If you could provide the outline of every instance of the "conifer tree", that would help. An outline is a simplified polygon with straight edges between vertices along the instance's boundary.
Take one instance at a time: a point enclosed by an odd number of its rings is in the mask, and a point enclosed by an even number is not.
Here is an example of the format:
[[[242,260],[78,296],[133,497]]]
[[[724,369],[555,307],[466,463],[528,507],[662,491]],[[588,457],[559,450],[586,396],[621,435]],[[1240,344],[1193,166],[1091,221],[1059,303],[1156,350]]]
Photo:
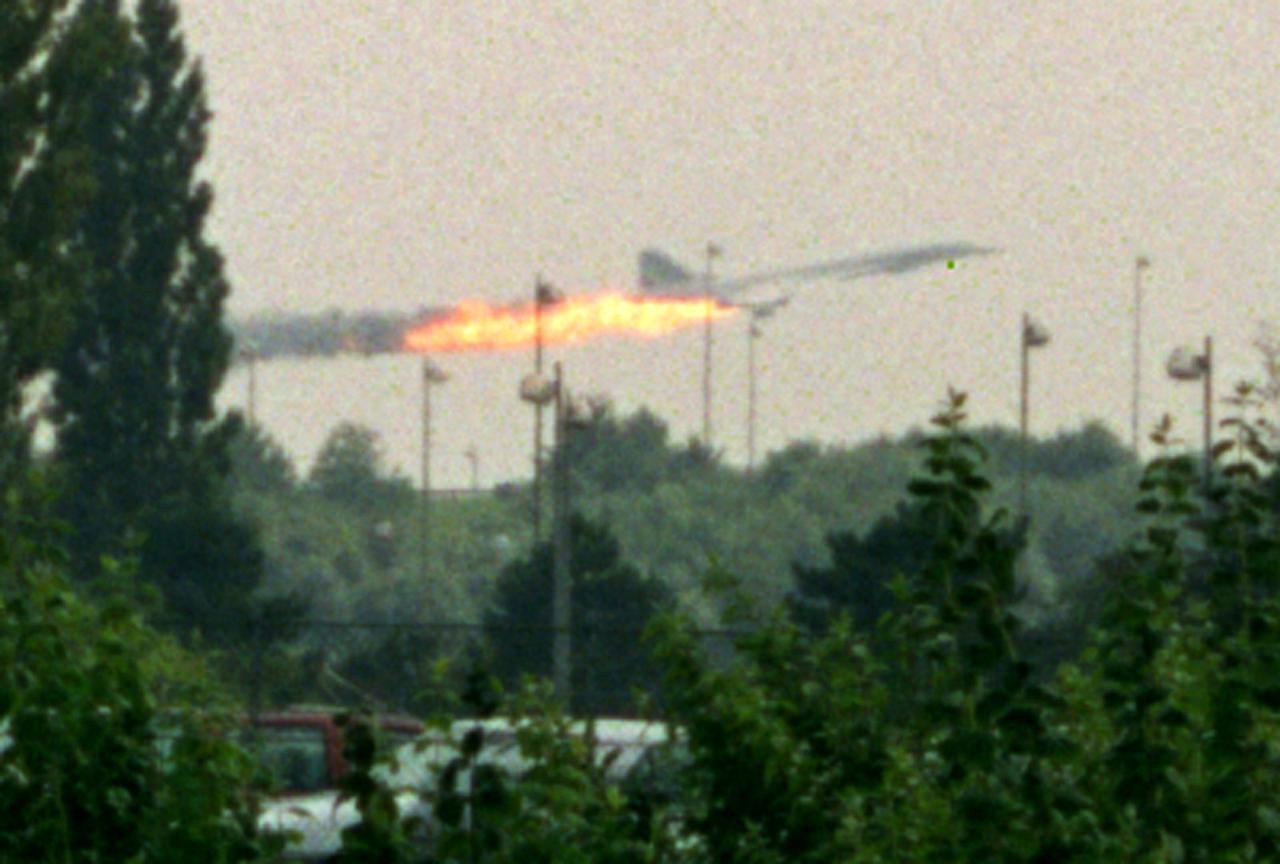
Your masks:
[[[570,522],[572,588],[571,685],[574,712],[583,714],[618,715],[634,711],[633,689],[656,691],[658,676],[642,637],[652,617],[671,608],[675,599],[664,583],[645,575],[622,558],[620,545],[606,525],[594,523],[575,515]],[[554,636],[552,614],[553,550],[551,543],[539,543],[528,554],[505,567],[498,578],[493,605],[484,615],[484,627],[496,674],[514,690],[525,675],[551,677]]]
[[[69,119],[80,115],[86,106],[79,87],[93,68],[110,66],[114,44],[112,32],[83,32],[83,43],[73,46],[68,38],[67,0],[12,0],[0,4],[0,486],[8,489],[22,473],[30,440],[23,422],[24,388],[39,373],[48,369],[69,319],[70,301],[78,285],[78,272],[68,239],[88,189],[83,143]]]
[[[223,481],[228,469],[227,446],[234,424],[215,418],[214,395],[228,365],[231,341],[221,318],[228,289],[219,252],[204,235],[213,192],[197,171],[206,146],[208,118],[202,70],[186,53],[172,0],[139,0],[130,19],[117,0],[87,0],[77,23],[81,34],[126,26],[130,35],[124,60],[97,77],[84,130],[89,147],[93,194],[80,219],[76,239],[86,263],[86,284],[57,365],[58,454],[67,485],[64,512],[77,531],[73,542],[83,570],[91,571],[102,555],[138,552],[142,576],[160,585],[179,618],[213,627],[238,619],[262,568],[256,542],[245,548],[245,531],[235,530]]]

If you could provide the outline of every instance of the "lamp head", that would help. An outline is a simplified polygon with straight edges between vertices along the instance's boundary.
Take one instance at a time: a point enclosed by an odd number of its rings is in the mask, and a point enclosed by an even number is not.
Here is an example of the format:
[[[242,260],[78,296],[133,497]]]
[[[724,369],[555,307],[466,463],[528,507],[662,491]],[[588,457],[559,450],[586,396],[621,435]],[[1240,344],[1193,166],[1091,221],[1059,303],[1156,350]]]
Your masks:
[[[550,403],[555,398],[556,390],[556,382],[539,373],[530,373],[521,380],[519,391],[521,399],[532,404],[544,406]]]
[[[427,384],[436,384],[443,383],[449,379],[448,374],[441,369],[428,358],[424,358],[423,367],[423,381]]]
[[[1206,371],[1207,360],[1204,355],[1195,353],[1185,346],[1180,346],[1171,353],[1166,362],[1166,371],[1170,378],[1180,381],[1190,381],[1199,380]]]

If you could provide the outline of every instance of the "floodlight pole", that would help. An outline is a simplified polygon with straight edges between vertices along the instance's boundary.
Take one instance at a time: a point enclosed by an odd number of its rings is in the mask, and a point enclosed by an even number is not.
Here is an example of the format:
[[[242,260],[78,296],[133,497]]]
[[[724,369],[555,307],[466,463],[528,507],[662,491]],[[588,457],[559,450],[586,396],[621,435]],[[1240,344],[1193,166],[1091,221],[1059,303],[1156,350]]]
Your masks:
[[[712,359],[713,325],[712,307],[713,261],[720,253],[719,247],[714,242],[708,242],[705,250],[704,295],[705,306],[704,317],[703,406],[702,440],[705,447],[710,451],[712,444]]]
[[[1022,317],[1020,363],[1020,423],[1019,510],[1025,517],[1027,510],[1028,462],[1029,366],[1030,346],[1028,336],[1030,325],[1029,315],[1025,311]]]
[[[1203,400],[1202,412],[1203,434],[1203,481],[1205,494],[1210,493],[1213,471],[1213,367],[1214,365],[1212,336],[1205,336],[1203,353],[1198,355],[1189,355],[1184,348],[1178,349],[1171,355],[1167,365],[1168,374],[1175,380],[1184,381],[1200,380],[1202,384]]]
[[[543,404],[535,403],[534,451],[533,516],[533,537],[535,544],[541,537],[543,437]],[[541,375],[543,368],[543,307],[552,302],[553,290],[539,275],[535,282],[535,373]]]
[[[431,537],[431,478],[430,474],[431,422],[432,417],[430,397],[432,386],[445,381],[447,377],[431,360],[429,356],[423,358],[422,369],[422,414],[421,447],[421,495],[420,518],[421,569],[424,580],[430,575]]]
[[[1020,391],[1020,424],[1019,510],[1023,517],[1027,515],[1029,459],[1029,404],[1030,382],[1030,353],[1032,349],[1041,347],[1048,343],[1049,335],[1042,327],[1036,325],[1028,314],[1024,312],[1022,319],[1021,334]]]
[[[473,444],[467,448],[464,454],[470,465],[470,476],[472,492],[479,492],[479,454],[476,446]]]
[[[1203,381],[1203,436],[1204,482],[1206,494],[1209,491],[1212,479],[1213,465],[1212,447],[1213,413],[1213,345],[1211,336],[1205,336],[1204,353],[1202,357]]]
[[[1133,363],[1132,378],[1131,439],[1131,444],[1135,457],[1141,461],[1140,448],[1141,351],[1142,321],[1142,274],[1150,265],[1150,260],[1140,254],[1134,261],[1133,341],[1132,352]]]
[[[567,444],[568,425],[566,416],[568,405],[564,389],[561,363],[554,365],[555,459],[553,465],[555,471],[553,555],[552,618],[553,636],[552,657],[554,690],[565,710],[569,712],[571,701],[571,610],[572,592],[568,449]]]
[[[748,473],[752,473],[754,469],[756,449],[757,386],[755,352],[757,339],[762,332],[757,324],[754,313],[749,319],[748,328],[748,426],[747,430],[748,460]]]

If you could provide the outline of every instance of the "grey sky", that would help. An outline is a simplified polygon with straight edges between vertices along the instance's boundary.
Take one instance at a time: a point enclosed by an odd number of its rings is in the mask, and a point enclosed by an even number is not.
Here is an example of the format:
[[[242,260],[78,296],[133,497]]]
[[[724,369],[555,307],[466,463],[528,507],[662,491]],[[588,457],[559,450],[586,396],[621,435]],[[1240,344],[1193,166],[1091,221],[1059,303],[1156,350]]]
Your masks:
[[[234,312],[412,307],[478,297],[509,301],[529,295],[536,271],[569,290],[633,285],[636,252],[653,244],[694,265],[709,238],[726,250],[718,265],[726,275],[923,242],[962,240],[1002,247],[1004,254],[896,278],[808,286],[769,327],[762,349],[761,397],[777,411],[760,438],[770,448],[802,434],[842,442],[923,422],[950,383],[971,391],[977,420],[1016,422],[1017,323],[1024,308],[1046,323],[1055,341],[1035,356],[1033,425],[1044,432],[1099,416],[1128,438],[1132,257],[1149,254],[1145,420],[1170,409],[1190,435],[1198,428],[1193,389],[1165,384],[1159,365],[1173,345],[1216,335],[1222,385],[1258,368],[1250,343],[1260,319],[1278,317],[1275,218],[1280,209],[1280,5],[1262,0],[1013,2],[484,3],[414,0],[185,0],[189,46],[205,59],[215,117],[208,171],[219,193],[214,233],[229,258]],[[261,418],[305,462],[331,423],[348,416],[379,428],[397,465],[416,466],[416,365],[406,358],[287,364],[262,371]],[[441,482],[462,483],[467,442],[479,444],[488,480],[525,471],[528,414],[511,396],[528,357],[476,358],[442,357],[455,378],[438,393]],[[646,343],[593,344],[559,352],[579,389],[609,391],[623,407],[649,403],[684,436],[699,428],[697,333]],[[717,440],[741,459],[745,322],[730,322],[717,333]],[[227,402],[241,401],[239,374],[228,381]]]

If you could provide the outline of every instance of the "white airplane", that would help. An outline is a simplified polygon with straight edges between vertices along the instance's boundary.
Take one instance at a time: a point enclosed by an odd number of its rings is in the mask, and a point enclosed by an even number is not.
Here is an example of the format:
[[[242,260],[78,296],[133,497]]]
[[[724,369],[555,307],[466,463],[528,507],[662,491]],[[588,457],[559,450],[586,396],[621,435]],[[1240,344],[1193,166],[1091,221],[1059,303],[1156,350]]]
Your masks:
[[[686,269],[660,250],[646,249],[639,254],[639,294],[658,297],[717,297],[721,302],[751,311],[756,318],[768,317],[788,302],[786,296],[748,302],[742,295],[749,289],[772,284],[830,279],[847,280],[877,275],[904,273],[938,262],[969,256],[990,254],[998,250],[966,243],[953,243],[900,249],[714,280],[709,290],[702,277]],[[312,314],[283,314],[259,316],[229,323],[238,348],[233,357],[236,362],[291,356],[331,356],[344,353],[377,354],[401,352],[404,333],[409,329],[450,314],[451,307],[430,307],[410,313],[346,313],[336,310]]]
[[[874,276],[906,273],[936,263],[971,256],[994,254],[998,249],[961,242],[902,248],[727,278],[714,278],[709,287],[704,277],[685,268],[664,252],[651,248],[642,251],[638,258],[639,286],[642,294],[663,297],[699,297],[712,296],[726,304],[750,306],[734,298],[749,289],[770,284],[802,282],[831,279],[845,281]],[[712,247],[713,254],[719,251]]]

